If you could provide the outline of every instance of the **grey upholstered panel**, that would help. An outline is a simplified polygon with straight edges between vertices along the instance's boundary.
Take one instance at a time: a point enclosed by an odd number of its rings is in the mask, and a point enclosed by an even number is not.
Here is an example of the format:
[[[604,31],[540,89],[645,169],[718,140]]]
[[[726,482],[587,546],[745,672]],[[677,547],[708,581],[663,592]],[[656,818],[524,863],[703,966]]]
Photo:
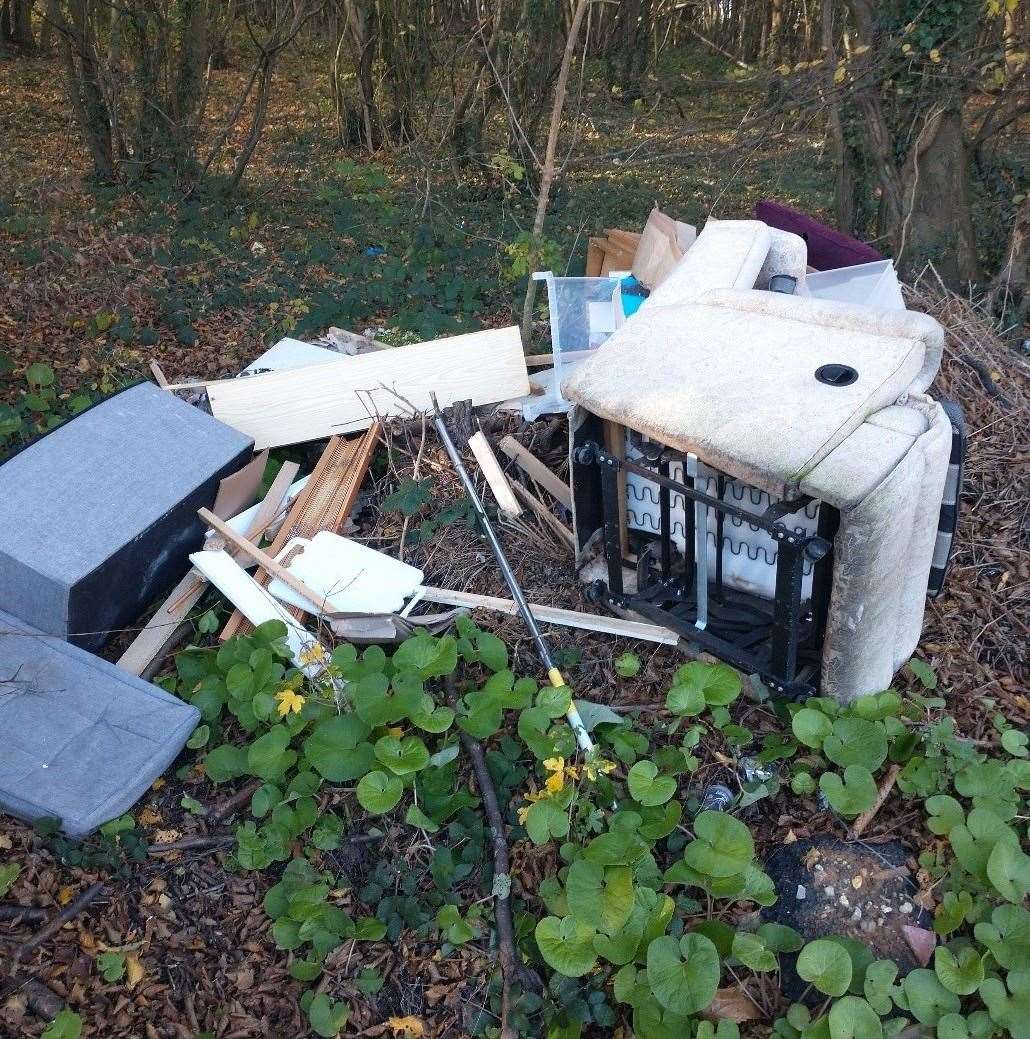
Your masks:
[[[201,717],[196,709],[172,695],[59,638],[43,634],[6,613],[0,611],[0,728],[5,752],[0,756],[0,810],[30,821],[43,817],[59,817],[64,832],[78,838],[128,810],[175,758]]]

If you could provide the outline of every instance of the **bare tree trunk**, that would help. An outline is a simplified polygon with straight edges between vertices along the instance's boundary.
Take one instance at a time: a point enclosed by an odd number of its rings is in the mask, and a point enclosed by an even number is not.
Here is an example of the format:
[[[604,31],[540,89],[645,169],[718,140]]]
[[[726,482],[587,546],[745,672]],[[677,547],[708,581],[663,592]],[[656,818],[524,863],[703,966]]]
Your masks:
[[[35,42],[32,27],[32,9],[34,5],[34,0],[13,0],[12,37],[16,46],[27,52],[35,51]]]
[[[536,293],[536,281],[531,277],[539,256],[541,239],[555,172],[555,156],[570,71],[581,24],[591,0],[578,0],[569,30],[555,90],[550,125],[542,168],[536,209],[528,258],[529,280],[522,314],[522,336],[525,341],[530,336]]]
[[[1017,325],[1025,324],[1030,304],[1030,196],[1026,196],[1022,202],[1013,224],[1006,253],[1005,264],[992,283],[991,293],[996,310],[1004,314],[1014,312]]]
[[[100,76],[100,60],[96,50],[96,40],[90,21],[90,0],[66,0],[71,20],[65,17],[59,0],[48,0],[48,16],[58,33],[60,54],[65,73],[72,109],[91,154],[97,179],[108,184],[116,179],[110,111],[102,88]]]
[[[825,66],[825,89],[824,99],[827,115],[827,126],[835,172],[835,216],[838,228],[848,234],[853,233],[855,214],[855,181],[851,153],[845,137],[839,102],[836,97],[834,79],[837,60],[834,43],[835,37],[835,0],[822,0],[821,25],[821,43]]]
[[[949,106],[930,118],[907,158],[904,177],[907,206],[900,228],[891,228],[896,261],[902,273],[915,274],[931,261],[946,284],[952,287],[980,280],[980,274],[971,209],[970,160],[963,135],[962,114],[957,108]]]

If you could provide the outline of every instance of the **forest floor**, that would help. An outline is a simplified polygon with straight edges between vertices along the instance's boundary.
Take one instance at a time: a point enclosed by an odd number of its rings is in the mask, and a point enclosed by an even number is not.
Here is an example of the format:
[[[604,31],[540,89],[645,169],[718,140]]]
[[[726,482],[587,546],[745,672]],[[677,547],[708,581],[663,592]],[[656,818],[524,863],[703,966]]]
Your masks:
[[[23,396],[27,367],[40,362],[56,371],[57,400],[8,431],[9,448],[75,407],[77,396],[97,397],[144,376],[155,359],[171,380],[232,374],[283,335],[312,339],[334,324],[398,343],[511,322],[521,306],[518,242],[530,219],[530,204],[489,169],[454,176],[447,163],[413,154],[361,158],[335,148],[323,82],[292,63],[242,194],[230,199],[213,192],[170,206],[154,196],[92,190],[81,174],[87,164],[61,93],[56,62],[41,58],[6,63],[0,88],[0,124],[9,128],[0,193],[0,403],[13,404]],[[271,942],[261,900],[273,878],[223,869],[224,849],[214,847],[131,860],[115,871],[98,844],[78,858],[6,817],[0,825],[0,857],[23,867],[4,902],[56,913],[100,877],[108,886],[87,909],[22,962],[23,976],[37,979],[82,1014],[88,1037],[183,1039],[308,1035],[298,1001],[302,989]],[[548,234],[566,271],[580,271],[588,236],[613,226],[638,230],[655,200],[676,217],[701,226],[708,216],[746,217],[760,198],[774,197],[825,217],[830,201],[830,171],[821,140],[785,126],[767,135],[758,150],[733,154],[733,129],[757,98],[718,62],[693,49],[665,59],[662,101],[633,111],[612,100],[601,84],[585,93],[581,131],[552,208]],[[1021,519],[1026,495],[1014,444],[1030,410],[1029,381],[976,309],[925,288],[911,302],[939,315],[954,329],[941,382],[967,405],[972,448],[958,550],[947,592],[929,608],[920,656],[933,666],[962,735],[991,744],[996,711],[1016,726],[1027,723],[1024,605],[1030,572]],[[439,943],[407,929],[395,940],[341,947],[318,986],[352,1006],[348,1035],[403,1035],[388,1019],[417,1017],[428,1035],[466,1035],[484,1004],[495,955],[474,941],[441,955]],[[563,662],[583,698],[656,716],[682,654],[579,632],[562,634]],[[134,832],[150,843],[230,833],[213,815],[231,792],[212,786],[188,751],[134,810]],[[588,608],[571,560],[542,526],[503,533],[531,600],[577,609]],[[474,531],[456,523],[407,553],[434,584],[504,595],[503,585]],[[376,464],[358,529],[386,552],[400,545],[400,518],[380,509],[383,498],[414,472],[422,432],[417,424],[394,430],[391,464]],[[757,802],[748,817],[762,850],[811,834],[846,830],[836,814],[789,793]],[[328,867],[346,874],[355,890],[373,882],[384,857],[404,860],[424,875],[433,848],[419,831],[390,823],[379,852],[364,844],[332,852]],[[46,1025],[31,986],[0,991],[0,1036],[40,1035]],[[560,473],[566,463],[564,422],[525,423],[497,418],[496,432],[513,432]],[[922,832],[908,805],[892,797],[866,836],[874,841],[908,837],[914,856]],[[516,889],[529,891],[557,867],[551,851],[523,842],[513,849]],[[733,751],[714,730],[702,744],[692,785],[720,777]],[[523,674],[537,669],[517,621],[492,626],[508,643]],[[768,707],[741,700],[734,720],[761,735],[778,727]],[[14,948],[40,926],[37,918],[0,921],[0,947]],[[111,951],[127,956],[129,973],[112,982],[100,976],[96,957]],[[455,483],[436,475],[427,515],[458,501]],[[613,660],[629,648],[644,659],[636,678],[617,678]],[[447,469],[432,440],[422,463],[437,475]],[[1003,400],[963,359],[972,348]],[[916,685],[906,671],[898,688]]]

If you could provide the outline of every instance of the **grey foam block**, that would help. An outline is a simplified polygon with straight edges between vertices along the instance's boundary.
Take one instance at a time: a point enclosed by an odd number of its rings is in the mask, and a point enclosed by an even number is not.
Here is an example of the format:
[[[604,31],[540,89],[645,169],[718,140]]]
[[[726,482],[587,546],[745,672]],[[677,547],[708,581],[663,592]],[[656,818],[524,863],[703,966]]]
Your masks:
[[[252,456],[253,440],[149,383],[140,383],[101,402],[45,435],[0,466],[0,607],[45,632],[66,637],[86,648],[99,648],[109,631],[134,625],[145,608],[172,585],[188,568],[187,555],[200,548],[204,531],[196,509],[213,505],[219,481],[242,466]]]
[[[60,818],[63,832],[78,838],[127,811],[176,757],[201,717],[198,710],[170,694],[61,639],[47,635],[0,611],[0,730],[4,735],[4,752],[0,757],[0,809],[31,822],[44,817]]]

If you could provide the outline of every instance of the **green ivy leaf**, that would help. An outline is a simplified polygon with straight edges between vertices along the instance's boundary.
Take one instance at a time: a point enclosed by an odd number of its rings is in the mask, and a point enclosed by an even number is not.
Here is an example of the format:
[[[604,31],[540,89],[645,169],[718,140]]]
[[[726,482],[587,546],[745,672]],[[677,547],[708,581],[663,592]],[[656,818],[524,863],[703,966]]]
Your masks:
[[[851,959],[848,953],[839,943],[826,939],[818,939],[807,944],[799,953],[796,968],[800,977],[811,983],[820,991],[826,995],[841,996],[847,991],[851,981],[853,972]]]
[[[776,953],[783,952],[790,953],[799,951],[804,945],[804,939],[794,928],[774,922],[768,922],[760,925],[757,930],[758,935],[769,949]]]
[[[570,866],[566,882],[566,896],[570,914],[591,926],[595,930],[611,935],[616,935],[629,918],[634,906],[634,893],[631,868],[624,866],[603,867],[584,859],[578,859]]]
[[[674,687],[691,687],[700,690],[708,706],[727,706],[736,700],[742,689],[741,677],[737,671],[725,664],[711,664],[700,661],[691,661],[678,669],[674,677]]]
[[[78,1014],[66,1008],[60,1011],[53,1021],[42,1034],[42,1039],[79,1039],[82,1033],[82,1021]]]
[[[526,814],[525,827],[531,840],[538,845],[546,844],[553,838],[562,839],[569,833],[570,824],[568,814],[551,800],[542,800],[532,804]]]
[[[930,666],[923,661],[914,657],[909,660],[906,665],[912,674],[919,680],[923,687],[929,690],[933,690],[937,688],[938,680],[936,675]]]
[[[882,1039],[883,1033],[882,1025],[876,1012],[866,1000],[856,996],[848,995],[836,1001],[831,1008],[829,1014],[829,1026],[831,1039]]]
[[[1000,739],[1002,747],[1011,755],[1021,758],[1028,757],[1028,737],[1027,733],[1014,728],[1011,728],[1004,731],[1001,735]]]
[[[734,935],[731,950],[732,955],[744,965],[757,972],[764,972],[776,970],[778,966],[778,959],[774,952],[768,948],[761,935],[745,932],[739,932]]]
[[[356,791],[358,800],[362,807],[374,815],[382,815],[393,809],[401,799],[403,792],[403,784],[398,777],[379,771],[373,771],[363,777],[357,785]]]
[[[391,735],[384,735],[374,745],[375,754],[378,760],[396,775],[407,775],[424,769],[429,764],[429,753],[423,741],[414,735],[400,739]]]
[[[703,811],[694,820],[695,840],[686,846],[683,857],[687,865],[699,873],[719,878],[741,875],[751,863],[754,856],[754,842],[748,827],[742,822],[722,812]]]
[[[614,829],[593,838],[583,851],[583,857],[587,860],[602,866],[615,865],[632,865],[640,861],[649,851],[647,843],[634,833],[626,830]]]
[[[25,377],[30,386],[38,390],[53,385],[55,381],[55,373],[53,368],[40,362],[36,362],[28,366],[25,373]]]
[[[664,935],[651,942],[647,949],[646,962],[647,978],[655,997],[662,1006],[676,1014],[685,1016],[699,1012],[710,1004],[718,987],[721,971],[718,953],[713,943],[705,936],[697,933],[688,933],[678,940],[670,935]]]
[[[996,842],[987,860],[986,871],[988,878],[994,887],[1007,901],[1017,904],[1021,903],[1030,890],[1030,858],[1019,847],[1018,838],[1005,837]]]
[[[118,952],[105,952],[97,955],[97,964],[105,980],[110,983],[117,983],[124,977],[126,966],[126,959],[125,954]]]
[[[563,920],[549,915],[538,922],[535,929],[535,938],[542,957],[550,967],[566,977],[580,977],[592,970],[598,960],[592,942],[596,933],[592,927],[573,916],[567,916]]]
[[[960,1011],[960,1001],[958,997],[943,986],[934,972],[923,968],[917,968],[909,973],[904,979],[902,985],[908,1008],[918,1021],[927,1025],[935,1025],[942,1016]]]
[[[22,868],[18,863],[11,862],[0,865],[0,897],[5,896],[20,875]]]
[[[930,817],[926,823],[928,829],[935,834],[943,836],[947,835],[953,827],[963,824],[965,820],[965,813],[961,803],[949,795],[939,794],[926,799],[924,806]]]
[[[247,751],[243,748],[230,744],[223,744],[207,753],[204,759],[204,772],[215,784],[229,781],[246,774],[248,770]]]
[[[890,1012],[893,1006],[892,996],[898,972],[898,966],[890,960],[876,960],[866,968],[863,981],[863,992],[867,1001],[879,1015],[883,1016]]]
[[[946,946],[937,946],[934,958],[934,970],[942,985],[950,992],[960,995],[968,995],[977,990],[985,975],[982,958],[974,947],[959,947],[957,955]]]
[[[660,776],[658,768],[653,762],[645,760],[636,763],[629,771],[627,777],[629,791],[634,800],[646,807],[656,807],[664,804],[672,798],[677,788],[676,780],[670,776]]]
[[[503,641],[494,634],[479,630],[475,637],[475,643],[481,663],[491,671],[496,673],[506,670],[508,666],[508,651]]]
[[[424,632],[404,640],[391,658],[395,671],[414,670],[425,680],[435,677],[441,677],[453,672],[457,664],[457,642],[452,636],[436,637]]]
[[[814,749],[821,749],[824,742],[832,731],[833,723],[827,716],[820,711],[805,707],[795,713],[791,721],[791,725],[794,736],[804,745]]]
[[[355,714],[345,714],[331,717],[317,724],[303,744],[304,756],[309,765],[330,782],[345,783],[359,778],[375,767],[376,759],[372,745],[366,742],[370,732],[369,726]]]
[[[853,765],[861,766],[873,772],[881,766],[887,757],[887,742],[885,730],[881,723],[853,717],[843,717],[834,721],[832,728],[823,745],[823,751],[829,760],[841,767]]]
[[[350,1007],[344,1002],[332,1002],[326,994],[322,993],[314,997],[307,1010],[309,1022],[313,1030],[326,1039],[334,1039],[346,1024],[350,1013]]]
[[[877,797],[877,789],[875,781],[870,771],[862,765],[849,765],[844,770],[843,779],[835,772],[825,772],[820,778],[820,787],[832,807],[841,815],[848,818],[856,816],[872,807]]]

